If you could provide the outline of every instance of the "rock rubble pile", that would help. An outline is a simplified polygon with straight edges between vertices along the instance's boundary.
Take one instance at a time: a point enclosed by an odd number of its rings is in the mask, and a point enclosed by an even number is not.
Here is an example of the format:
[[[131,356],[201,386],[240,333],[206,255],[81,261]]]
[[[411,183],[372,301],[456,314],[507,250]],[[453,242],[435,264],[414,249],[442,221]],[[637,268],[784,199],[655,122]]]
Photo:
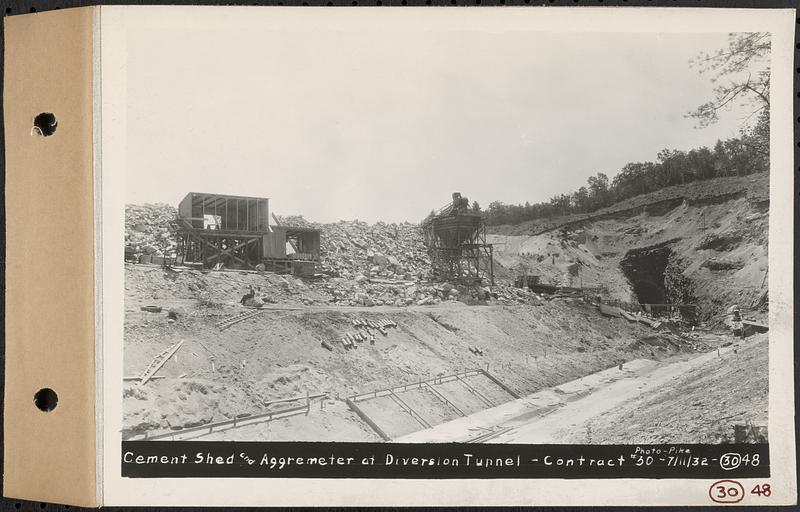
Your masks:
[[[538,300],[536,295],[529,290],[503,285],[487,288],[480,286],[456,286],[450,283],[431,282],[431,264],[423,239],[423,234],[419,225],[409,223],[391,224],[380,222],[373,224],[357,221],[342,221],[330,224],[313,224],[300,217],[279,217],[281,225],[312,227],[321,230],[321,273],[330,277],[318,285],[329,293],[331,303],[352,306],[387,306],[433,305],[445,301],[498,301],[505,304],[526,303]]]
[[[126,257],[137,258],[141,255],[150,255],[174,257],[177,246],[174,221],[177,215],[177,209],[170,205],[162,203],[150,203],[142,205],[125,205],[125,247]]]
[[[285,217],[279,219],[282,225],[313,227],[321,231],[321,272],[331,276],[352,279],[361,282],[371,278],[388,279],[399,279],[409,281],[420,281],[427,278],[430,270],[430,261],[423,242],[422,230],[418,225],[406,222],[400,224],[379,222],[374,224],[358,221],[344,221],[328,224],[312,224],[301,217]]]

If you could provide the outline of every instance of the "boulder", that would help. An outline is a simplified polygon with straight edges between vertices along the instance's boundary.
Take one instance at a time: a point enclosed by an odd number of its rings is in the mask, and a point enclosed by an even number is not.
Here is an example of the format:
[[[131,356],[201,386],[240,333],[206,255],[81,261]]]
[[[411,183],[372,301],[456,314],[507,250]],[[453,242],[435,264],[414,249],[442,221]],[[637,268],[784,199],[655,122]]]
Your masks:
[[[389,264],[389,259],[384,255],[380,253],[375,253],[372,258],[373,263],[378,266],[382,269],[386,268]]]
[[[257,297],[253,297],[246,300],[244,304],[245,306],[256,307],[261,307],[265,304],[264,303],[261,299]]]
[[[360,292],[355,295],[355,302],[360,305],[365,306],[374,306],[375,304],[374,300],[367,294],[362,292]]]

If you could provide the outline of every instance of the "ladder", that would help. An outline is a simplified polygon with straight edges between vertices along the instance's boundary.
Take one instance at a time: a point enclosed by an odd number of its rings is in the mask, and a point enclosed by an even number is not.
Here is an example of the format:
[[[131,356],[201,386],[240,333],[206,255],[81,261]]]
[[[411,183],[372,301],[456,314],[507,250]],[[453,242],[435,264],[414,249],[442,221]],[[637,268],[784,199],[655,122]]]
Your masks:
[[[170,358],[182,346],[183,339],[171,347],[161,352],[154,358],[141,374],[140,379],[139,386],[144,385]]]
[[[266,310],[248,310],[229,317],[216,323],[215,326],[222,330],[223,330],[235,324],[262,314]]]

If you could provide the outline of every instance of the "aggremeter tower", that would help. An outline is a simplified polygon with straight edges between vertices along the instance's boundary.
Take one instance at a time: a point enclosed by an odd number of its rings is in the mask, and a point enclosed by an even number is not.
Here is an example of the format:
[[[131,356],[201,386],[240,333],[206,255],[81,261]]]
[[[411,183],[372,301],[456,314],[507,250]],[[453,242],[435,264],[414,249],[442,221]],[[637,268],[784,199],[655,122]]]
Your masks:
[[[466,284],[473,284],[485,281],[494,286],[492,245],[486,243],[486,229],[484,219],[480,213],[469,208],[469,200],[456,191],[453,195],[452,202],[427,217],[422,224],[425,244],[432,263],[434,277],[439,280],[460,282]]]

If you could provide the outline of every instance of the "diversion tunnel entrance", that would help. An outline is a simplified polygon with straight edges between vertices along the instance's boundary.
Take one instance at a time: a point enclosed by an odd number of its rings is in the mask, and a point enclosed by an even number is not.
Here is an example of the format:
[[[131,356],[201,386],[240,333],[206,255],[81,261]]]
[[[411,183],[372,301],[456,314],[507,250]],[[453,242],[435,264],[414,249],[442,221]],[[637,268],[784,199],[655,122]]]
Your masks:
[[[660,245],[630,250],[625,256],[620,263],[623,273],[630,283],[638,301],[643,304],[663,304],[668,302],[665,275],[672,251],[665,243]]]

